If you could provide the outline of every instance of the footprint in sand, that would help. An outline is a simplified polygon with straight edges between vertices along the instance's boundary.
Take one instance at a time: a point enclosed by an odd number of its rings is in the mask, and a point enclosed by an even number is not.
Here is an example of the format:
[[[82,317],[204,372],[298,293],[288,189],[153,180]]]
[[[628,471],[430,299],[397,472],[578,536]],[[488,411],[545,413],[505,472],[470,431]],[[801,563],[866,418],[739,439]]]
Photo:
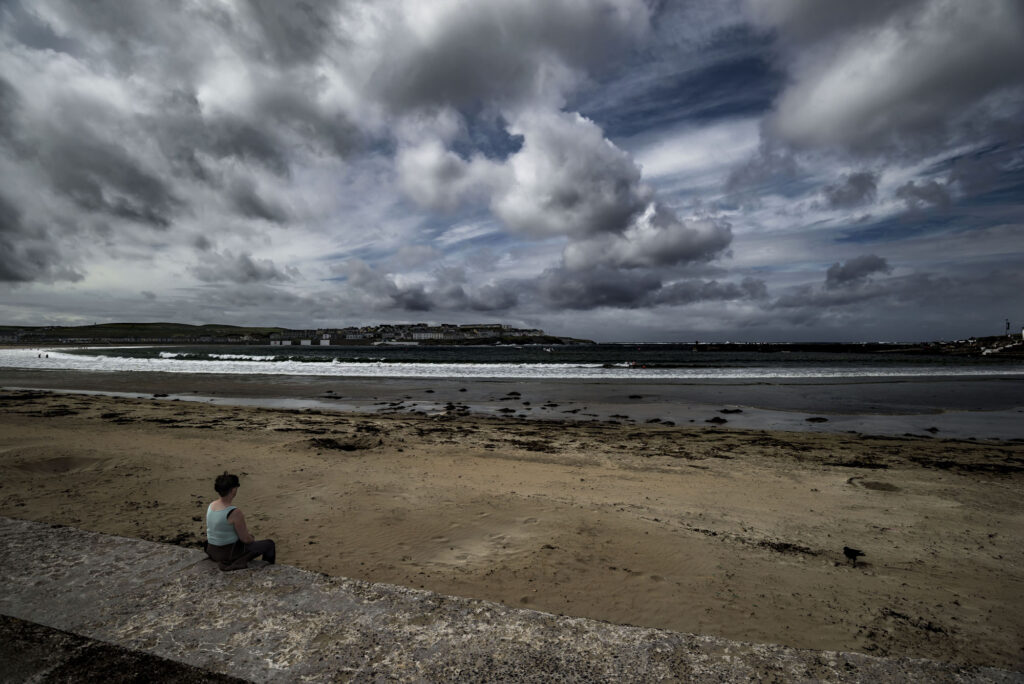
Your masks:
[[[538,523],[538,519],[534,517],[529,517],[523,520],[523,524],[536,524]]]

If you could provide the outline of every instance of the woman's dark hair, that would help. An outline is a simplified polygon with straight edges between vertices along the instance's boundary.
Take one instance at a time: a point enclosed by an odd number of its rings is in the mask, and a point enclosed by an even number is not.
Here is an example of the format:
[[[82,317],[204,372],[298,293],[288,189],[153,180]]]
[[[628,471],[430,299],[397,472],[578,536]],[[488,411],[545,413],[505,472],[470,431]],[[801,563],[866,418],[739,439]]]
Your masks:
[[[240,486],[239,477],[236,475],[225,472],[216,478],[214,486],[219,495],[224,496],[228,494],[232,489]]]

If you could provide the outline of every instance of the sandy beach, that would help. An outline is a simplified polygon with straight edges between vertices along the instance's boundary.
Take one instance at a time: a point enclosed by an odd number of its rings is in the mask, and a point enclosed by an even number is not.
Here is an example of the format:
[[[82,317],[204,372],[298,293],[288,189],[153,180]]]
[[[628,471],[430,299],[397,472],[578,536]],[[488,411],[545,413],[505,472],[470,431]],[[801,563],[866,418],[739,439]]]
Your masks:
[[[289,410],[6,389],[0,412],[0,515],[187,545],[201,544],[213,476],[226,469],[242,475],[238,501],[257,536],[277,540],[279,561],[326,573],[424,588],[555,613],[798,647],[926,657],[951,662],[1024,670],[1024,505],[1019,497],[1024,473],[1024,445],[1018,442],[737,429],[728,424],[673,425],[616,421],[574,422],[468,415],[457,407],[435,415],[346,413],[316,409]],[[842,554],[846,545],[867,553],[854,567]]]

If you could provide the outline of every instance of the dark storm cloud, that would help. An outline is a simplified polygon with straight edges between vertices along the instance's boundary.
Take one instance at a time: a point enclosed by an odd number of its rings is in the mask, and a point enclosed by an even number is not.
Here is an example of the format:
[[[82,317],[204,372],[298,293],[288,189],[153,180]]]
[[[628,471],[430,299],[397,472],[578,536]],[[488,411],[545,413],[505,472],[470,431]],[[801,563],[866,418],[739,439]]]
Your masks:
[[[888,273],[892,270],[886,259],[873,254],[859,256],[842,263],[837,262],[828,268],[826,275],[826,288],[833,289],[860,284],[866,281],[869,276],[878,273]]]
[[[749,159],[733,168],[728,174],[725,185],[726,192],[750,192],[768,188],[774,189],[793,181],[800,171],[795,157],[790,151],[783,149],[775,149],[768,145],[762,143],[757,153]]]
[[[738,283],[690,279],[665,284],[660,276],[652,271],[621,270],[607,267],[599,267],[582,271],[574,271],[558,268],[546,270],[535,284],[535,295],[546,305],[555,309],[587,310],[605,307],[614,308],[647,308],[659,306],[673,306],[718,301],[765,301],[768,295],[766,284],[759,279],[747,278]]]
[[[168,243],[209,250],[210,244],[191,243],[196,229],[170,230],[197,219],[218,225],[218,232],[244,231],[228,212],[281,225],[290,218],[281,202],[257,191],[250,179],[266,170],[287,181],[295,160],[308,153],[333,156],[352,148],[355,133],[343,109],[319,104],[316,74],[308,70],[291,72],[285,63],[314,57],[326,35],[310,4],[278,16],[275,3],[224,9],[154,2],[82,4],[56,1],[28,4],[14,2],[0,8],[6,23],[0,23],[7,51],[0,65],[0,164],[34,189],[31,195],[8,193],[8,224],[21,227],[6,230],[4,279],[16,281],[81,279],[79,272],[59,264],[103,258],[104,246],[115,246],[123,258],[137,258],[152,243],[138,227],[162,230]],[[228,279],[244,282],[288,279],[291,273],[242,254],[229,264],[219,264]],[[266,67],[238,59],[262,41]],[[205,279],[217,279],[216,273],[201,265],[192,273]],[[277,43],[258,38],[272,33]],[[300,34],[309,40],[291,41]]]
[[[57,96],[59,111],[50,115],[50,120],[37,120],[22,107],[23,97],[9,81],[0,79],[0,135],[8,141],[10,153],[21,162],[31,161],[39,165],[48,176],[54,191],[75,203],[80,209],[162,228],[169,226],[181,203],[168,183],[136,157],[128,147],[116,140],[103,138],[89,122],[78,118],[92,113],[102,116],[90,102],[69,93]]]
[[[765,302],[765,309],[785,311],[786,320],[797,325],[811,325],[828,316],[834,316],[869,304],[890,307],[900,303],[915,302],[922,304],[954,287],[952,280],[927,273],[916,273],[900,277],[880,278],[874,276],[891,273],[892,269],[884,258],[872,254],[859,256],[842,263],[837,262],[828,268],[823,286],[803,285],[792,288],[773,301]]]
[[[292,280],[299,273],[293,268],[279,269],[271,259],[253,259],[252,255],[244,252],[236,255],[229,252],[221,253],[211,252],[203,256],[203,261],[189,269],[196,278],[204,282],[217,283],[235,283],[240,284],[255,283],[284,282]]]
[[[1017,129],[1006,142],[954,157],[947,165],[949,169],[949,185],[956,189],[958,195],[979,198],[990,194],[989,201],[996,199],[990,195],[1002,196],[1004,202],[1019,202],[1021,195],[1020,187],[1024,184],[1024,169],[1021,164],[1021,159],[1024,154],[1024,130]]]
[[[21,212],[0,194],[0,281],[11,282],[18,282],[32,279],[32,271],[38,271],[40,264],[27,264],[23,254],[18,254],[14,242],[22,234]]]
[[[833,208],[851,208],[874,202],[877,194],[877,175],[871,172],[862,171],[849,174],[842,179],[840,183],[826,186],[823,191],[828,205]]]
[[[766,301],[767,285],[759,279],[747,278],[738,283],[689,279],[665,284],[662,276],[652,270],[621,269],[605,266],[576,270],[559,266],[546,269],[536,279],[509,278],[482,285],[461,282],[463,275],[441,268],[429,281],[398,285],[393,275],[379,271],[361,261],[352,260],[342,269],[348,301],[372,301],[377,308],[413,311],[505,311],[524,304],[544,310],[592,310],[602,308],[638,308],[683,305],[709,301]]]
[[[926,272],[869,281],[859,287],[830,290],[807,285],[798,287],[771,303],[767,308],[772,314],[790,325],[823,329],[857,329],[861,339],[870,339],[869,335],[881,335],[883,339],[910,335],[909,339],[920,339],[919,326],[927,324],[933,327],[941,336],[957,329],[969,335],[1003,320],[1006,302],[1015,301],[1024,286],[1024,276],[1017,269],[965,269],[955,275],[938,275]],[[950,311],[958,311],[957,321],[950,321]]]
[[[659,274],[650,270],[638,271],[599,266],[582,270],[571,270],[560,266],[547,269],[534,279],[509,278],[480,286],[448,282],[437,273],[431,281],[399,286],[392,275],[376,271],[362,262],[348,264],[346,299],[375,301],[378,308],[418,312],[435,311],[464,311],[501,312],[525,304],[545,310],[570,310],[585,311],[603,308],[639,309],[660,306],[678,306],[713,301],[747,301],[767,304],[767,285],[759,279],[747,278],[737,283],[690,279],[665,284]]]
[[[10,0],[0,5],[0,16],[8,25],[12,34],[17,38],[18,42],[38,50],[49,50],[74,54],[82,52],[81,46],[78,42],[67,37],[58,35],[50,25],[35,15],[27,11],[22,2],[15,0]]]
[[[495,284],[486,284],[467,297],[470,309],[477,311],[498,311],[507,310],[517,305],[523,288],[514,283],[503,286]]]
[[[187,174],[204,181],[213,179],[214,175],[199,159],[205,154],[216,160],[235,160],[260,166],[281,177],[287,177],[290,172],[290,163],[287,146],[280,133],[261,119],[259,124],[249,121],[238,115],[223,113],[212,115],[204,114],[194,92],[176,90],[164,96],[159,113],[144,118],[140,123],[154,132],[164,153],[176,166],[179,173]]]
[[[145,169],[121,145],[91,137],[88,133],[75,131],[53,131],[53,137],[46,140],[38,151],[56,191],[70,199],[86,211],[102,213],[161,228],[169,227],[174,213],[180,203],[169,185],[155,174]]]
[[[442,307],[437,290],[430,292],[424,283],[398,285],[392,274],[376,269],[360,259],[350,259],[340,266],[340,279],[345,285],[345,292],[350,302],[360,307],[369,307],[379,310],[397,309],[418,312],[431,311]],[[457,299],[462,299],[460,286],[455,285],[454,292],[449,290],[449,296],[454,293]]]
[[[207,150],[219,158],[231,157],[257,163],[280,176],[286,176],[289,172],[289,161],[284,145],[275,133],[236,117],[225,116],[205,122],[195,121],[189,123],[187,127],[197,138],[187,147],[190,151],[194,149]]]
[[[714,280],[710,281],[690,280],[673,283],[664,287],[655,294],[652,299],[654,304],[689,304],[706,301],[755,300],[764,300],[768,297],[767,287],[764,281],[752,278],[747,278],[739,283],[719,282]]]
[[[598,267],[581,271],[570,271],[562,268],[548,269],[537,279],[538,294],[547,305],[554,308],[587,309],[602,307],[632,307],[661,288],[663,282],[656,274],[648,272],[629,272],[606,267]]]
[[[201,252],[206,252],[212,250],[214,246],[212,241],[206,235],[197,235],[191,241],[191,245]]]
[[[358,260],[351,260],[343,268],[347,293],[355,295],[355,300],[369,304],[380,309],[397,309],[416,312],[439,311],[498,311],[507,310],[517,304],[519,293],[526,285],[510,279],[497,284],[486,284],[468,292],[463,282],[454,282],[444,276],[444,269],[435,275],[430,282],[398,285],[392,274],[381,272]]]
[[[895,193],[897,197],[905,201],[909,208],[915,208],[931,206],[946,208],[951,204],[951,197],[946,185],[932,180],[919,183],[912,180],[897,188]]]
[[[378,17],[389,41],[372,73],[371,85],[389,105],[400,110],[443,105],[462,106],[485,102],[515,103],[541,96],[555,96],[586,68],[598,65],[630,36],[644,31],[649,16],[642,3],[619,3],[606,0],[584,3],[557,0],[543,3],[463,3],[441,23],[425,4],[414,12]]]
[[[229,192],[233,206],[243,217],[263,220],[280,224],[286,223],[288,219],[287,211],[268,198],[262,197],[251,181],[238,179]]]
[[[1021,112],[1019,97],[1024,83],[1024,6],[1015,0],[993,0],[979,4],[942,0],[918,0],[902,2],[821,3],[804,0],[750,0],[753,17],[781,33],[778,45],[791,81],[778,99],[771,130],[786,140],[800,146],[827,146],[877,152],[895,144],[906,150],[933,150],[965,132],[973,135],[1013,112]]]
[[[731,224],[716,218],[682,220],[672,211],[657,204],[651,204],[644,213],[632,220],[628,227],[619,234],[613,233],[571,242],[564,250],[564,264],[576,270],[597,266],[620,268],[658,267],[702,263],[719,256],[732,242]]]
[[[497,283],[490,283],[482,285],[470,285],[466,270],[461,267],[444,266],[433,271],[430,283],[421,283],[403,288],[396,287],[392,298],[400,307],[410,310],[408,302],[412,301],[431,310],[456,311],[502,311],[510,309],[518,303],[519,296],[527,286],[520,282],[510,279]]]
[[[46,5],[46,13],[59,17],[73,33],[87,27],[83,40],[88,47],[83,57],[92,65],[122,69],[131,79],[143,77],[160,83],[170,96],[165,99],[172,109],[144,119],[155,134],[170,133],[185,137],[178,144],[262,163],[281,175],[288,172],[288,148],[296,142],[282,139],[294,135],[337,153],[351,149],[355,128],[341,108],[321,108],[316,102],[322,91],[322,79],[308,63],[323,57],[329,41],[342,37],[331,33],[331,22],[340,4],[333,2],[274,3],[252,0],[233,7],[192,6],[153,2],[94,2],[86,8],[75,2],[56,2]],[[196,97],[212,67],[224,67],[227,87],[243,84],[250,90],[245,101],[200,112]],[[215,88],[207,90],[213,98],[221,97]],[[191,110],[183,111],[181,105],[191,105]]]
[[[788,293],[781,296],[767,306],[772,310],[787,310],[788,321],[799,324],[811,324],[825,315],[868,303],[877,303],[881,300],[919,293],[915,285],[922,280],[919,278],[912,282],[900,283],[891,281],[867,283],[864,287],[848,289],[825,289],[809,285],[798,286]]]
[[[228,283],[195,288],[194,297],[198,320],[213,320],[239,323],[244,325],[254,317],[259,321],[268,317],[272,320],[279,320],[287,317],[289,311],[301,312],[302,320],[306,322],[322,317],[324,307],[338,306],[338,301],[326,297],[314,298],[299,295],[269,283],[253,282],[241,284]]]
[[[337,12],[337,3],[330,0],[306,0],[284,3],[274,0],[248,0],[246,4],[261,33],[260,45],[270,53],[266,56],[269,61],[286,64],[308,62],[318,57],[330,36],[332,22]]]
[[[38,280],[50,282],[57,280],[78,281],[82,279],[82,275],[66,264],[56,241],[39,227],[26,224],[24,214],[9,200],[0,193],[0,282],[17,283],[24,283]]]
[[[415,311],[424,312],[433,310],[435,306],[430,297],[426,292],[423,286],[417,285],[408,288],[397,290],[392,296],[396,306],[407,311]]]
[[[20,98],[15,88],[5,79],[0,76],[0,139],[4,139],[8,138],[12,135],[15,122],[15,118],[19,103]]]
[[[833,35],[838,32],[845,32],[881,21],[902,8],[919,4],[919,0],[861,0],[851,3],[823,3],[816,0],[750,0],[749,5],[757,21],[776,28],[789,40],[806,41],[817,41]]]

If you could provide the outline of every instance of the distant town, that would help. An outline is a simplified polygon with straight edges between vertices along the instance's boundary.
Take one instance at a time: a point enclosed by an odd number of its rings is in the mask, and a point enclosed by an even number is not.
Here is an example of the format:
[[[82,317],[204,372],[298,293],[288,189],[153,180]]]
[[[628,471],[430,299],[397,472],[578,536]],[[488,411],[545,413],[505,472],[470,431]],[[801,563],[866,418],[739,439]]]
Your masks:
[[[335,346],[357,344],[459,344],[470,343],[531,342],[553,344],[586,341],[550,336],[540,329],[518,329],[507,324],[444,324],[433,326],[417,324],[391,324],[337,329],[293,330],[271,333],[268,340],[271,346],[310,345]]]
[[[287,346],[325,346],[398,344],[407,345],[430,344],[576,344],[593,342],[573,338],[553,336],[540,329],[523,329],[500,323],[456,324],[381,324],[357,327],[310,329],[263,328],[216,325],[197,326],[169,323],[115,323],[86,326],[0,327],[0,344],[221,344]]]

